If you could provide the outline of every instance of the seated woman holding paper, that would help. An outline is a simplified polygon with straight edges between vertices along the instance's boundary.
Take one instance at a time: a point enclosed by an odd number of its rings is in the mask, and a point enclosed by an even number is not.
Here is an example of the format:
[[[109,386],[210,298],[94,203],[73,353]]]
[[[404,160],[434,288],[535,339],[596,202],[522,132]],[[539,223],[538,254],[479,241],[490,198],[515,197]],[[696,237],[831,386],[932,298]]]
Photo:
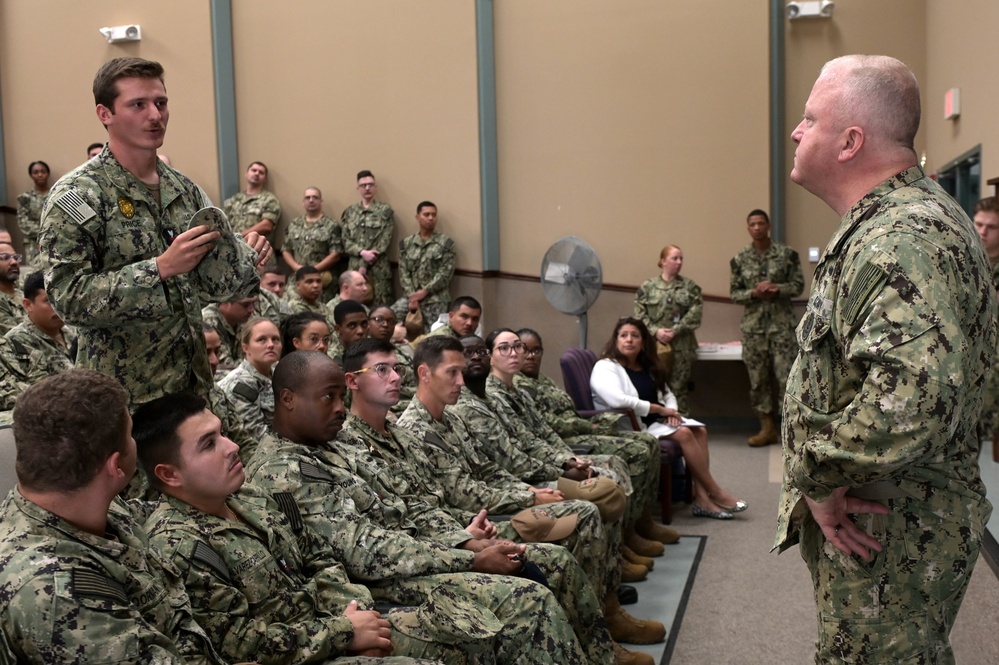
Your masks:
[[[746,510],[747,504],[722,488],[710,473],[706,427],[700,422],[684,418],[677,410],[675,398],[667,385],[656,354],[655,341],[642,321],[633,317],[625,317],[619,320],[599,360],[593,368],[590,379],[590,386],[596,409],[632,408],[650,434],[674,439],[681,447],[685,461],[694,479],[692,511],[694,515],[719,519],[733,519],[733,514]]]

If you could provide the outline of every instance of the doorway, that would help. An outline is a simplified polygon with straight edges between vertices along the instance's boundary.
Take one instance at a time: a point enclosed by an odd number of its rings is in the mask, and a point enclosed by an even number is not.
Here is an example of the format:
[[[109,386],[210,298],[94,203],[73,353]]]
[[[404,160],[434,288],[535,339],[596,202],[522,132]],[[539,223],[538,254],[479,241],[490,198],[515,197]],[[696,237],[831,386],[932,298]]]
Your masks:
[[[974,207],[981,197],[981,144],[975,147],[940,168],[937,174],[937,179],[940,185],[957,201],[970,217]]]

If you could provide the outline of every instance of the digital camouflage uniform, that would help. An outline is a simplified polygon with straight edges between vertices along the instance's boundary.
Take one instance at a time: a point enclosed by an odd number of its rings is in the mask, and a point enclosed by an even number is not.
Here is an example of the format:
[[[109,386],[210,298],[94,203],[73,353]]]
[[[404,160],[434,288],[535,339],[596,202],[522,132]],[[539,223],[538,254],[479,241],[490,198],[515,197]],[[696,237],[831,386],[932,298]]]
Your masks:
[[[234,232],[241,233],[251,228],[263,219],[273,222],[276,230],[278,226],[281,214],[281,206],[276,196],[271,192],[264,190],[259,193],[251,196],[244,192],[239,192],[224,201],[223,209]]]
[[[523,374],[514,376],[514,385],[530,397],[539,413],[547,424],[568,445],[592,445],[594,453],[618,457],[627,465],[633,488],[624,522],[628,524],[637,519],[654,499],[658,490],[661,462],[661,453],[658,438],[645,432],[630,432],[619,429],[616,424],[621,415],[616,413],[612,419],[592,420],[580,417],[576,411],[571,397],[548,377],[542,374],[533,379]]]
[[[422,240],[418,232],[400,241],[398,268],[403,295],[393,308],[398,320],[403,321],[408,311],[408,295],[425,288],[429,294],[419,303],[425,324],[425,331],[429,330],[430,324],[447,311],[450,301],[450,284],[453,278],[455,266],[455,249],[453,240],[436,230],[427,240]]]
[[[217,352],[220,368],[232,368],[237,366],[243,358],[243,353],[237,330],[230,325],[219,309],[218,304],[213,303],[202,309],[202,315],[204,322],[212,326],[219,335],[221,344]]]
[[[62,334],[67,346],[63,346],[45,333],[27,318],[3,336],[10,342],[0,352],[8,356],[8,366],[14,369],[15,378],[28,386],[73,367],[73,361],[69,355],[75,339],[75,331],[69,326],[63,327]]]
[[[281,321],[288,315],[287,307],[287,303],[276,294],[266,289],[261,289],[259,293],[255,309],[255,314],[271,320],[274,324],[280,326]]]
[[[315,266],[333,252],[343,254],[342,228],[339,221],[325,214],[318,219],[309,223],[304,216],[296,217],[285,231],[282,250],[290,252],[298,263],[304,266]],[[324,270],[324,300],[337,292],[339,275],[336,264]]]
[[[411,417],[398,426],[387,424],[388,435],[380,434],[356,416],[350,414],[337,440],[340,455],[350,460],[352,469],[387,503],[397,502],[409,511],[409,516],[425,535],[432,538],[437,532],[445,537],[454,530],[462,530],[486,505],[476,502],[474,495],[483,496],[488,488],[476,481],[477,487],[470,487],[470,477],[460,472],[452,462],[450,470],[437,468],[420,443],[429,437],[439,445],[448,446],[433,430],[429,413],[418,399],[413,399],[407,411]],[[587,571],[591,585],[585,596],[588,606],[592,597],[593,604],[588,618],[577,615],[578,594],[583,593],[578,587],[570,598],[561,598],[563,608],[573,624],[585,650],[591,651],[590,638],[599,609],[593,589],[604,589],[608,566],[618,564],[608,553],[608,539],[596,507],[585,500],[546,504],[541,508],[556,516],[577,514],[577,524],[574,533],[556,543],[569,550],[582,569]],[[495,523],[500,538],[520,543],[523,539],[508,520]],[[610,648],[609,635],[597,641],[606,649]],[[537,556],[530,552],[527,559],[536,562]],[[424,516],[413,514],[426,508]],[[465,444],[471,438],[465,430]],[[450,437],[445,426],[440,430]]]
[[[15,358],[15,353],[6,337],[0,335],[0,425],[8,425],[12,423],[12,410],[19,395],[29,387],[26,381],[20,378],[20,367]]]
[[[0,291],[0,335],[4,334],[26,319],[25,311],[21,302],[23,298],[19,289],[15,288],[15,294],[12,296]]]
[[[254,440],[263,437],[269,429],[274,416],[275,400],[270,377],[262,375],[248,360],[243,360],[235,369],[217,383],[227,398],[230,415],[241,424],[244,429]],[[244,450],[244,461],[247,456]]]
[[[572,456],[571,451],[560,461],[561,455],[554,459],[539,446],[538,454],[547,455],[542,458],[534,458],[523,442],[532,439],[523,423],[517,418],[508,418],[503,407],[497,407],[494,400],[480,398],[463,386],[457,405],[448,408],[474,435],[479,453],[524,482],[536,487],[555,488],[563,472],[562,464]],[[604,562],[603,566],[588,563],[583,565],[595,581],[594,590],[598,597],[605,598],[608,593],[616,593],[620,583],[619,555],[622,538],[622,521],[605,523],[607,552],[596,552],[592,554]],[[593,575],[599,575],[603,571],[607,571],[602,581]]]
[[[818,662],[953,663],[948,637],[978,554],[983,529],[991,511],[978,470],[979,442],[975,431],[986,371],[995,350],[997,310],[989,265],[971,223],[955,201],[915,166],[879,184],[846,213],[817,267],[807,310],[796,332],[801,349],[793,366],[784,403],[784,477],[775,547],[783,550],[800,541],[800,551],[812,574],[819,617]],[[825,500],[835,488],[846,486],[853,495],[885,503],[889,515],[857,514],[851,518],[884,546],[870,563],[843,554],[826,542],[802,497]]]
[[[329,308],[321,302],[321,298],[312,304],[304,300],[292,284],[285,292],[284,302],[287,316],[303,312],[313,312],[325,317],[330,328],[332,331],[334,325],[332,308]]]
[[[741,326],[743,337],[743,359],[749,376],[751,406],[758,415],[774,414],[774,384],[771,379],[771,370],[776,380],[777,399],[784,395],[787,377],[797,349],[794,333],[796,322],[792,307],[791,299],[801,294],[805,285],[798,253],[789,247],[773,241],[767,251],[761,254],[751,244],[742,250],[730,263],[730,294],[734,303],[745,305]],[[779,296],[773,300],[752,299],[751,293],[756,284],[766,280],[780,287]]]
[[[98,537],[79,529],[24,498],[17,489],[13,489],[0,506],[0,661],[7,663],[68,664],[102,662],[109,663],[222,664],[201,627],[194,621],[191,605],[175,567],[150,548],[145,532],[123,503],[113,502],[108,513],[107,538]]]
[[[47,198],[47,193],[41,193],[33,188],[17,196],[17,225],[22,235],[24,250],[24,264],[33,266],[38,254],[37,246],[42,212]]]
[[[374,603],[366,587],[351,582],[342,566],[331,555],[331,551],[306,529],[294,500],[287,494],[272,497],[246,484],[226,502],[241,521],[234,522],[201,511],[173,497],[164,496],[147,522],[150,540],[181,572],[197,621],[208,634],[218,652],[233,662],[253,662],[272,665],[311,662],[362,663],[416,663],[409,657],[375,658],[344,657],[354,636],[351,621],[343,613],[351,599],[357,601],[359,610],[374,609]],[[385,617],[404,631],[393,630],[392,641],[396,656],[450,657],[449,662],[465,662],[458,648],[434,644],[407,635],[418,616],[416,608],[401,608]],[[476,630],[460,613],[449,618],[471,634]],[[488,648],[493,631],[482,630],[482,638]],[[495,617],[485,616],[486,622],[495,621]]]
[[[205,347],[201,310],[206,303],[221,300],[215,288],[208,291],[198,273],[193,272],[161,280],[155,259],[167,249],[169,239],[187,230],[193,214],[210,203],[204,192],[183,175],[159,161],[161,206],[147,188],[126,171],[106,147],[102,153],[63,177],[52,188],[43,216],[40,243],[47,295],[66,323],[78,327],[77,367],[94,369],[118,380],[129,392],[133,406],[176,392],[191,392],[207,397],[213,378]],[[244,242],[237,242],[241,260],[228,271],[214,276],[229,298],[255,296],[259,288],[255,252]]]
[[[476,555],[457,546],[470,539],[469,534],[454,534],[445,541],[419,538],[419,530],[397,506],[387,506],[375,492],[350,470],[332,442],[314,448],[267,436],[246,469],[248,480],[267,492],[291,492],[308,527],[333,549],[333,556],[344,565],[351,579],[365,583],[375,599],[407,605],[419,605],[438,585],[454,585],[475,597],[480,605],[494,613],[506,627],[497,637],[497,661],[503,663],[587,663],[564,612],[550,591],[532,582],[515,577],[470,573]]]
[[[359,202],[346,208],[341,216],[343,250],[348,259],[348,270],[359,270],[363,267],[372,292],[372,303],[377,305],[384,304],[391,305],[394,301],[391,269],[388,256],[388,252],[394,230],[393,210],[385,203],[374,201],[367,209]],[[366,264],[360,255],[361,250],[378,250],[380,254],[371,265]]]
[[[979,420],[979,437],[991,440],[999,433],[999,350],[986,376],[986,384],[982,414]],[[993,288],[997,298],[999,298],[999,261],[991,265]]]
[[[672,367],[668,383],[677,399],[680,412],[690,416],[688,392],[698,344],[694,331],[701,325],[703,304],[701,288],[689,278],[678,275],[668,283],[660,275],[645,282],[637,291],[635,302],[635,317],[643,321],[653,336],[659,328],[673,329],[675,335],[670,342],[672,353]]]

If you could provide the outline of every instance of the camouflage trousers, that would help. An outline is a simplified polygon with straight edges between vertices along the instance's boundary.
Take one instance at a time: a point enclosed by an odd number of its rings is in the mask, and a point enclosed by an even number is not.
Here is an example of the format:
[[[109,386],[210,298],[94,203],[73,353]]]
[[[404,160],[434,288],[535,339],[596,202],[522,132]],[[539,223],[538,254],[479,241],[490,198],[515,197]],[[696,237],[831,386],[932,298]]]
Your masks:
[[[976,506],[969,509],[965,501],[953,500],[953,506],[939,505],[935,495],[932,504],[911,499],[893,499],[885,502],[891,512],[887,515],[854,514],[853,521],[880,542],[884,549],[869,562],[840,553],[824,537],[816,523],[808,516],[801,528],[800,550],[813,579],[818,617],[816,664],[849,663],[908,665],[954,664],[949,637],[978,555],[985,521]],[[944,499],[957,496],[946,492]]]
[[[368,587],[375,599],[406,605],[419,605],[439,586],[455,586],[476,599],[482,607],[491,611],[504,627],[496,637],[492,654],[469,654],[469,663],[483,663],[545,665],[560,665],[564,663],[587,663],[587,659],[568,619],[558,601],[550,590],[530,580],[507,576],[473,573],[448,573],[386,580]]]
[[[597,506],[587,501],[577,500],[568,500],[536,507],[559,517],[571,514],[578,514],[576,530],[566,538],[557,543],[571,555],[584,572],[595,595],[601,600],[609,593],[616,593],[620,580],[620,569],[619,560],[622,535],[621,521],[609,524],[602,522]],[[524,542],[509,521],[496,521],[497,537],[515,542]],[[571,613],[571,609],[566,607],[566,612]]]
[[[689,386],[693,368],[696,358],[696,348],[694,349],[674,349],[673,355],[672,366],[668,381],[668,385],[676,398],[679,412],[685,416],[690,416],[689,395]]]
[[[774,403],[776,387],[777,413],[786,391],[787,378],[797,353],[798,345],[793,328],[775,333],[743,333],[743,358],[749,377],[751,406],[758,415],[770,415],[775,413]]]
[[[633,491],[628,500],[628,506],[623,519],[624,525],[629,525],[642,516],[645,509],[654,500],[658,490],[661,462],[661,455],[658,438],[642,432],[618,431],[612,435],[588,435],[564,438],[569,445],[582,444],[594,445],[593,451],[602,455],[611,455],[620,459],[627,467]]]
[[[983,403],[978,430],[980,438],[991,440],[999,431],[999,356],[993,362],[986,375],[986,383],[983,395]]]

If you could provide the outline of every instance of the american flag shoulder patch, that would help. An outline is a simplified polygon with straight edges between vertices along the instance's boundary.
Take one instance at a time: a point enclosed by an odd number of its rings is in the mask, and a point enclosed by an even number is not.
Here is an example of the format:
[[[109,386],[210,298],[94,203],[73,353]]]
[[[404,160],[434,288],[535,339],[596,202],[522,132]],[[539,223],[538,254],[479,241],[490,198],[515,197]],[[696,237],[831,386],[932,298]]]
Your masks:
[[[61,195],[55,200],[55,204],[67,214],[67,215],[78,223],[82,223],[96,216],[96,213],[76,191],[68,190]]]
[[[93,570],[82,568],[75,568],[72,572],[72,590],[75,598],[87,597],[115,601],[126,605],[130,602],[123,585]]]

